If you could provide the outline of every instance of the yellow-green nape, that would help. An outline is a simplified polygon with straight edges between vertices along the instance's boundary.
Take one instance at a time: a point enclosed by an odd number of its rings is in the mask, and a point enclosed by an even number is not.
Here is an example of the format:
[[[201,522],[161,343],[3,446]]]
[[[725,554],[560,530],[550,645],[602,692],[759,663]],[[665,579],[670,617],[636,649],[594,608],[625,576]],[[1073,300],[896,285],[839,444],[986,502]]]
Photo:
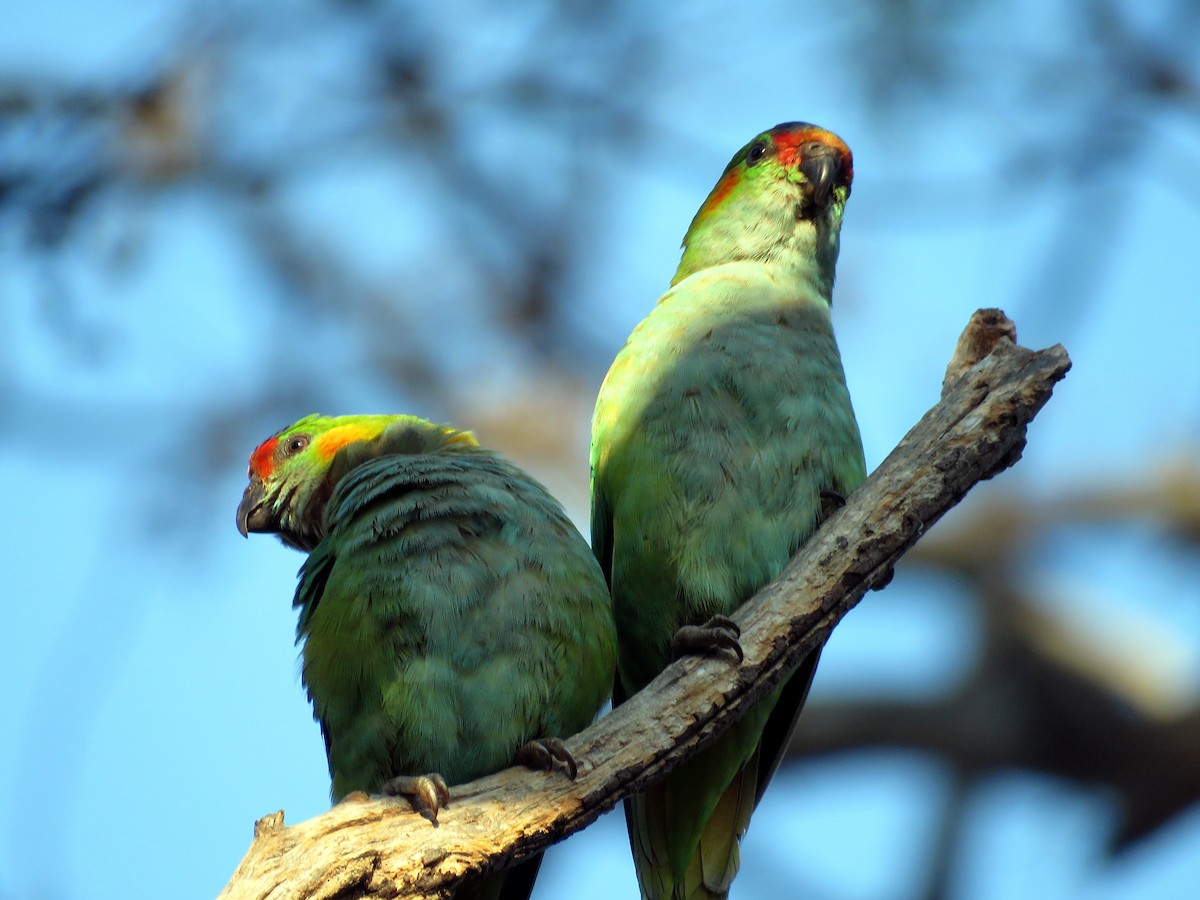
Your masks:
[[[327,463],[342,449],[353,444],[376,441],[387,436],[390,444],[394,441],[394,452],[409,453],[431,452],[444,448],[478,447],[474,434],[444,425],[438,425],[416,416],[404,414],[377,414],[330,416],[311,414],[286,427],[256,448],[250,459],[250,473],[264,479],[270,475],[277,464],[278,448],[295,439],[303,439],[303,449],[308,457]]]
[[[304,433],[309,437],[313,451],[322,459],[329,460],[341,449],[352,444],[377,440],[387,435],[390,444],[394,439],[397,452],[427,452],[447,446],[478,446],[473,434],[445,425],[439,425],[413,415],[400,414],[329,416],[314,415],[306,417],[284,433],[288,435]]]

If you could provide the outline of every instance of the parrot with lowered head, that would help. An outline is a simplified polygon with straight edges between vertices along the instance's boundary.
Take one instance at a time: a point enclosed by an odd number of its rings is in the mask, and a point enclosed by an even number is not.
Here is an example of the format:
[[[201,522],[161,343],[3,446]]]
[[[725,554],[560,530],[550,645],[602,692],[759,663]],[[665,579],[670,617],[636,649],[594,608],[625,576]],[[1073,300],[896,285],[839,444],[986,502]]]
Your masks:
[[[674,658],[685,652],[739,653],[737,626],[728,616],[779,573],[827,514],[866,478],[863,449],[831,324],[831,298],[843,216],[853,176],[851,151],[837,135],[809,123],[789,122],[759,134],[735,155],[694,218],[683,241],[682,258],[669,289],[633,332],[613,363],[599,392],[592,427],[592,546],[611,586],[618,638],[617,703],[643,687]],[[625,801],[626,820],[642,895],[649,900],[726,897],[739,865],[739,842],[787,744],[815,670],[819,649],[810,654],[793,675],[711,745],[643,793]]]
[[[250,457],[248,485],[237,511],[238,530],[277,534],[285,544],[307,553],[293,602],[299,613],[297,642],[302,644],[302,678],[325,741],[335,803],[353,791],[402,795],[433,822],[449,800],[448,785],[470,780],[518,762],[550,770],[558,763],[574,778],[576,763],[560,741],[590,724],[611,691],[616,649],[609,594],[597,562],[557,501],[526,473],[477,443],[471,434],[402,414],[304,418],[260,444]],[[541,856],[460,887],[456,898],[527,898]]]

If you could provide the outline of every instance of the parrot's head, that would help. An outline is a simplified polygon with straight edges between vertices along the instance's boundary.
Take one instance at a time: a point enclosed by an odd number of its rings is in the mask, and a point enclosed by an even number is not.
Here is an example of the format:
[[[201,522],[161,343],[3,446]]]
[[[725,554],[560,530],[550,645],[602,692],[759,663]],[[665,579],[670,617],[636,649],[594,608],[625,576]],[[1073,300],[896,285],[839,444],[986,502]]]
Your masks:
[[[250,456],[248,471],[249,482],[236,513],[238,531],[245,537],[251,532],[276,533],[285,544],[309,552],[325,536],[324,509],[338,482],[347,473],[370,458],[399,453],[415,454],[478,446],[472,434],[432,423],[410,415],[363,415],[336,417],[311,415],[282,430],[259,445]]]
[[[684,254],[672,284],[703,268],[737,260],[769,261],[794,255],[800,265],[814,260],[832,270],[836,260],[841,222],[853,179],[852,151],[839,136],[818,126],[801,122],[788,122],[776,126],[755,137],[734,156],[694,218],[683,241]]]

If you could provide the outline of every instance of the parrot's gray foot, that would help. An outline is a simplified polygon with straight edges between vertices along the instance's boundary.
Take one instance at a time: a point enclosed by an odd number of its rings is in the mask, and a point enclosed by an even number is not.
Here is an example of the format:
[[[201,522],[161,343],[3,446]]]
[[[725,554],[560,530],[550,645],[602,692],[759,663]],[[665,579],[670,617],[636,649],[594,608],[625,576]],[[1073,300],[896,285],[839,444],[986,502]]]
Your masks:
[[[577,776],[577,765],[573,756],[559,738],[540,738],[528,742],[518,749],[514,761],[530,768],[549,772],[554,769],[556,761],[562,764],[573,781]]]
[[[846,499],[842,494],[835,490],[831,489],[823,489],[818,492],[821,503],[820,521],[822,522],[835,512],[846,504]]]
[[[415,811],[436,825],[439,810],[449,805],[450,797],[448,786],[442,776],[436,773],[430,773],[425,775],[415,776],[397,776],[382,785],[382,793],[391,796],[403,796],[407,798]]]
[[[680,628],[673,637],[671,643],[671,653],[673,661],[687,655],[704,655],[719,656],[732,653],[740,664],[744,660],[744,654],[739,641],[740,627],[730,618],[717,614],[700,626],[687,625]]]

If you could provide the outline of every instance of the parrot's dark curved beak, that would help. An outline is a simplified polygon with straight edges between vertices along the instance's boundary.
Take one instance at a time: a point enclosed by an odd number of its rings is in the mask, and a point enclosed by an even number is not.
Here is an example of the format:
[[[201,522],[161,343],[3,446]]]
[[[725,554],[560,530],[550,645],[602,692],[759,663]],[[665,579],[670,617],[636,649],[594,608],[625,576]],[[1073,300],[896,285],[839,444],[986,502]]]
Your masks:
[[[798,168],[805,176],[812,191],[811,198],[811,207],[817,210],[824,210],[829,204],[834,187],[844,180],[844,167],[841,155],[835,147],[815,142],[806,148]]]
[[[239,504],[236,515],[237,527],[243,537],[247,537],[250,532],[262,532],[268,530],[270,525],[270,517],[269,510],[266,504],[266,492],[263,482],[257,479],[252,479],[248,485]]]

